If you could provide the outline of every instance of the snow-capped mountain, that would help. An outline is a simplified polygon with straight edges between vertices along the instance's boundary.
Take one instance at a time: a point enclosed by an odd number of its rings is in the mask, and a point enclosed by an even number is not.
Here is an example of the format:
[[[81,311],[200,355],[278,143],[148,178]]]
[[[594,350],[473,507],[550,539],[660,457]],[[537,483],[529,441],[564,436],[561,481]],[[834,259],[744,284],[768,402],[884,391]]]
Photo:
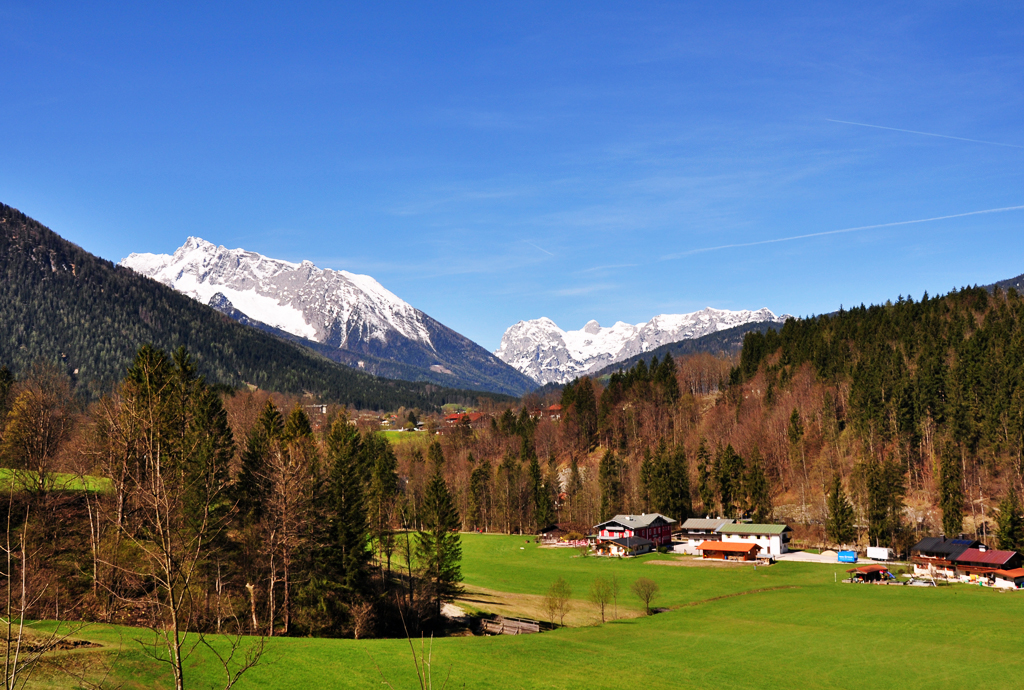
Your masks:
[[[322,345],[315,349],[337,360],[386,376],[426,378],[442,383],[515,394],[531,389],[533,382],[504,364],[478,345],[446,327],[393,294],[370,276],[319,268],[309,261],[295,263],[271,258],[241,249],[228,249],[192,236],[172,254],[132,253],[119,264],[158,281],[246,323]],[[416,367],[415,372],[388,366],[387,362]]]
[[[778,317],[768,309],[733,311],[708,308],[688,314],[659,315],[647,322],[634,325],[619,321],[610,327],[603,327],[593,319],[580,330],[564,331],[548,318],[521,321],[506,330],[495,356],[540,383],[565,382],[666,344],[699,337],[749,323],[771,322],[783,323],[789,315]]]

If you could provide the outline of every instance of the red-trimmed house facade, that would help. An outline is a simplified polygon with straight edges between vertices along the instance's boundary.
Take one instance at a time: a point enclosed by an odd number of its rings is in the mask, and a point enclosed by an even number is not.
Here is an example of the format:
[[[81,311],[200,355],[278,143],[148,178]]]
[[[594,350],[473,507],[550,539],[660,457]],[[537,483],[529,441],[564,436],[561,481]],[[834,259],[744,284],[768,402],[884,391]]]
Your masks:
[[[654,543],[655,547],[670,546],[672,526],[677,521],[657,513],[636,515],[617,515],[612,519],[599,524],[594,527],[598,542],[631,537],[638,537],[650,540]]]

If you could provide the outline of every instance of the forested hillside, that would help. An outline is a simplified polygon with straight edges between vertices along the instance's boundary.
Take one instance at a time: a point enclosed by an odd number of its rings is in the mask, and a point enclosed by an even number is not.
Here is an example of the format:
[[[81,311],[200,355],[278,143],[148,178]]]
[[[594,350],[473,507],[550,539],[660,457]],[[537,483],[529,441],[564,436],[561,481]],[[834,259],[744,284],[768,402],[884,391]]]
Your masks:
[[[64,363],[81,392],[92,398],[109,391],[122,375],[140,345],[148,343],[169,351],[185,345],[194,356],[199,370],[213,382],[239,387],[248,384],[276,391],[297,393],[310,392],[326,400],[362,408],[390,409],[405,406],[431,409],[448,402],[473,403],[480,393],[444,388],[430,384],[382,379],[337,365],[307,350],[241,324],[154,281],[92,255],[11,207],[0,204],[0,363],[19,373],[37,359]]]

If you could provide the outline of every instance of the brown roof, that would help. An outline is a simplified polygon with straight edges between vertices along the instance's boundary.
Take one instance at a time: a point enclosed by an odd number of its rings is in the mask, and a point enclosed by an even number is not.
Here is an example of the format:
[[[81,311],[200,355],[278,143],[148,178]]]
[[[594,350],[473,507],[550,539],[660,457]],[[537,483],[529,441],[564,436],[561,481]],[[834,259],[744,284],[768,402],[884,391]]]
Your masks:
[[[1024,568],[1019,568],[1012,570],[998,570],[994,571],[994,574],[1000,576],[1012,579],[1015,579],[1020,577],[1024,577]]]
[[[695,548],[699,550],[722,552],[748,553],[753,549],[760,550],[760,546],[756,544],[752,543],[724,542],[720,541],[704,541]]]
[[[889,570],[887,566],[874,564],[875,565],[867,565],[853,569],[851,569],[846,571],[851,573],[855,572],[863,574],[867,574],[877,572],[886,572]]]

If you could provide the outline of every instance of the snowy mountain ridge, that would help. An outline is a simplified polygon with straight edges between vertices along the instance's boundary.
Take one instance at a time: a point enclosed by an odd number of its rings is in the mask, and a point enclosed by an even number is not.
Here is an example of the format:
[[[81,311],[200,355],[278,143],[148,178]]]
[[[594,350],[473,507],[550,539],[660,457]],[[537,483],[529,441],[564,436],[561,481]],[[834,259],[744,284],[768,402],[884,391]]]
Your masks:
[[[295,263],[267,257],[254,252],[217,246],[198,237],[190,237],[172,254],[132,253],[118,264],[151,278],[247,324],[317,344],[315,349],[334,360],[384,376],[435,381],[442,384],[519,395],[536,386],[534,382],[494,357],[484,349],[402,300],[370,276],[319,268],[309,261]]]
[[[649,321],[633,325],[621,321],[608,328],[591,319],[581,330],[564,331],[547,317],[526,321],[521,321],[507,329],[495,356],[542,384],[553,382],[563,383],[666,344],[699,337],[753,322],[784,323],[789,315],[777,316],[768,309],[732,311],[708,308],[693,313],[659,315]]]
[[[219,293],[237,309],[253,319],[303,338],[346,348],[353,338],[386,342],[395,333],[432,348],[430,334],[420,312],[386,289],[370,276],[318,268],[311,262],[294,263],[267,257],[241,249],[230,249],[191,236],[173,255],[133,253],[119,263],[207,304]]]

